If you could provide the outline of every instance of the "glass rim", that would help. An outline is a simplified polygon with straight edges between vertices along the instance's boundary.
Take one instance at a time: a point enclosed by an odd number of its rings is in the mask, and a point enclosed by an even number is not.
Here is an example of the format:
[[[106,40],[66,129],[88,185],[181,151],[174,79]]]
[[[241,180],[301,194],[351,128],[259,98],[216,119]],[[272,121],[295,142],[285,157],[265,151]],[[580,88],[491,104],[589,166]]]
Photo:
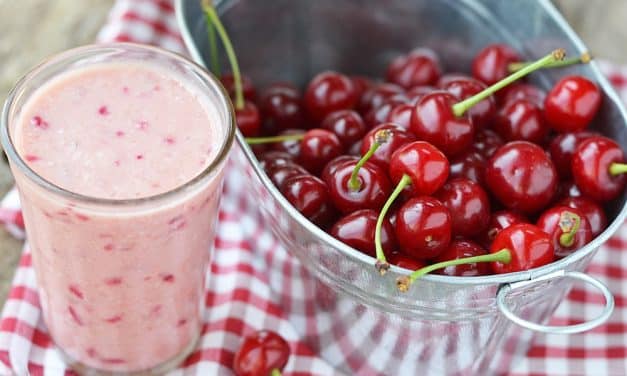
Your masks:
[[[229,153],[234,140],[236,127],[234,110],[227,91],[216,77],[203,67],[182,55],[159,47],[135,43],[121,42],[92,44],[70,49],[51,56],[45,59],[22,76],[9,92],[0,116],[0,142],[8,157],[18,168],[28,178],[39,186],[62,197],[83,203],[108,206],[119,206],[136,205],[163,200],[174,196],[196,185],[202,181],[218,168],[225,160]],[[126,49],[141,50],[155,53],[174,60],[182,64],[200,76],[218,95],[219,105],[226,107],[227,127],[220,149],[209,165],[194,177],[184,183],[165,192],[144,197],[125,199],[117,199],[97,197],[81,194],[64,188],[44,178],[30,168],[17,151],[9,130],[9,117],[14,106],[18,95],[26,83],[40,74],[48,67],[68,60],[73,57],[92,52],[102,52],[115,49]]]

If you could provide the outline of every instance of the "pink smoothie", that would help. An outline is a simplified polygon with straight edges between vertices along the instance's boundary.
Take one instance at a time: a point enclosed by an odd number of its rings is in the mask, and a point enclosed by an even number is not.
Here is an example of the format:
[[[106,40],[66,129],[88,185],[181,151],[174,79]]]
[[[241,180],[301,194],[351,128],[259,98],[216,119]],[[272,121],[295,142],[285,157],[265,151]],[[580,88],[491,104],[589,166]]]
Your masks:
[[[221,186],[221,169],[203,183],[165,199],[118,206],[90,204],[56,196],[38,186],[14,169],[21,197],[45,321],[54,341],[72,359],[92,368],[119,371],[135,371],[155,367],[189,350],[200,333],[204,303],[204,287]],[[19,154],[39,176],[66,190],[90,197],[121,200],[143,198],[170,191],[188,182],[205,170],[215,157],[226,135],[212,102],[172,71],[137,63],[104,63],[63,73],[35,91],[23,107],[13,128],[13,141]]]

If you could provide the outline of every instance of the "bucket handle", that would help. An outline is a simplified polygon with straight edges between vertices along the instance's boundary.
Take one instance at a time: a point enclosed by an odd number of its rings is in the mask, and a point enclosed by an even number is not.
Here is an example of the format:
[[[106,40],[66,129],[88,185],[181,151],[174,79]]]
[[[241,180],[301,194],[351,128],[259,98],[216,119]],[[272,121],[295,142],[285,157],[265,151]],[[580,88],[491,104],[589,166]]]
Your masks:
[[[497,293],[496,298],[497,305],[501,313],[511,321],[524,328],[539,332],[553,334],[569,334],[578,333],[590,330],[601,325],[607,321],[614,309],[615,304],[613,295],[609,290],[606,285],[594,278],[580,272],[559,270],[541,277],[529,280],[506,284],[500,287]],[[511,291],[523,288],[537,283],[543,281],[553,280],[559,278],[570,278],[580,280],[589,284],[601,291],[605,299],[605,306],[603,312],[597,317],[586,322],[578,324],[565,326],[552,326],[539,324],[528,321],[518,316],[512,312],[506,303],[506,298]]]

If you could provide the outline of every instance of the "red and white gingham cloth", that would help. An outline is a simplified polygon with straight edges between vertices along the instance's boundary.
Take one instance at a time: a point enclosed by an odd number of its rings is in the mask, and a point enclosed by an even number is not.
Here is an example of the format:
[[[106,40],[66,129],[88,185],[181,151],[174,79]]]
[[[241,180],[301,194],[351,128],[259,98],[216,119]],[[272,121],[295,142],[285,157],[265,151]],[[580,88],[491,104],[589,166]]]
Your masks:
[[[234,355],[243,336],[259,329],[270,329],[278,332],[289,341],[292,353],[284,375],[334,375],[336,371],[299,341],[297,332],[287,320],[270,289],[267,276],[263,274],[258,255],[277,264],[289,262],[286,251],[262,224],[256,205],[244,191],[240,172],[231,164],[227,174],[220,212],[207,303],[211,308],[207,313],[200,345],[173,375],[230,375]],[[627,374],[627,233],[627,226],[623,228],[601,248],[587,272],[608,285],[616,299],[616,309],[607,324],[584,334],[572,335],[536,335],[533,346],[524,359],[515,366],[510,375],[574,375],[578,374],[611,375]],[[0,319],[0,375],[74,375],[66,367],[52,344],[42,320],[30,254],[26,246]],[[99,41],[132,41],[157,45],[179,52],[184,52],[184,46],[178,32],[171,0],[118,0],[111,11],[108,22],[99,35]],[[575,286],[551,320],[553,325],[563,325],[587,318],[598,312],[605,302],[600,294]],[[17,192],[11,190],[0,206],[0,219],[15,236],[23,237]],[[627,72],[602,63],[604,70],[623,98],[627,101]]]

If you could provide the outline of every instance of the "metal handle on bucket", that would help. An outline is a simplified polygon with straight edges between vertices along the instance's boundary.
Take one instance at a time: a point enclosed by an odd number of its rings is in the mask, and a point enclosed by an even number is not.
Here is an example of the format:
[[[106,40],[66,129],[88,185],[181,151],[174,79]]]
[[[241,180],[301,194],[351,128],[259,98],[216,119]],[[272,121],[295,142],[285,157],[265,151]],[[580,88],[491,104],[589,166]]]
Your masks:
[[[544,333],[561,334],[570,334],[583,332],[594,328],[602,324],[607,321],[613,311],[615,303],[613,295],[605,285],[599,281],[581,272],[568,272],[561,270],[532,280],[516,282],[502,286],[497,293],[496,300],[499,310],[511,321],[524,328]],[[606,303],[604,310],[599,316],[589,321],[579,324],[564,326],[551,326],[534,323],[521,318],[511,311],[504,300],[511,291],[529,286],[537,283],[543,281],[551,280],[556,278],[571,278],[580,280],[589,283],[601,291],[604,296]]]

